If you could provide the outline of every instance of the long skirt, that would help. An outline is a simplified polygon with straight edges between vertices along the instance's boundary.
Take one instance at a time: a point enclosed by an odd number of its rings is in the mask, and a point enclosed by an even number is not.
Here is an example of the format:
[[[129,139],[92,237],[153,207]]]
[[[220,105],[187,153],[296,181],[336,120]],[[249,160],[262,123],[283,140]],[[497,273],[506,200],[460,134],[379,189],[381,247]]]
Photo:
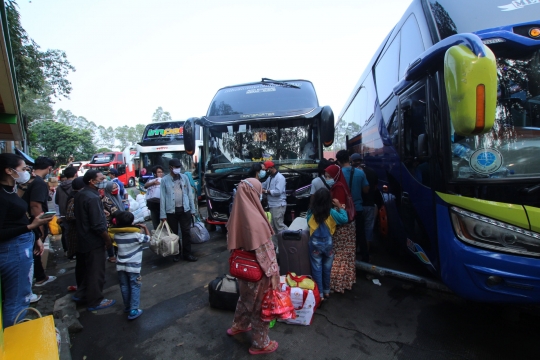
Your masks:
[[[331,273],[330,288],[336,292],[344,293],[344,290],[351,290],[353,285],[356,281],[355,255],[356,245],[356,237],[355,222],[353,222],[343,225],[337,227],[333,236],[334,256],[334,260]]]
[[[249,282],[238,279],[240,296],[237,305],[232,326],[232,330],[247,330],[251,324],[252,330],[252,347],[260,349],[266,348],[271,343],[268,335],[269,327],[269,323],[261,320],[262,302],[266,291],[271,288],[271,278],[264,276],[259,282]]]

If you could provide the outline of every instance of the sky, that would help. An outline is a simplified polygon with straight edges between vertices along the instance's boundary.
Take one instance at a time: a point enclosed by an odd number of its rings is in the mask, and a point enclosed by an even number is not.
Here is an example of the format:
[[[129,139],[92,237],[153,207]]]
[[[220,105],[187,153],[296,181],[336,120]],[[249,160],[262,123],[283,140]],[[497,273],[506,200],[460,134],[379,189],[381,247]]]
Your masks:
[[[410,4],[411,0],[286,0],[261,1],[257,0],[145,0],[18,0],[22,24],[29,35],[43,49],[59,49],[64,51],[76,71],[68,76],[73,88],[70,99],[55,100],[54,109],[65,109],[105,127],[150,123],[155,110],[160,106],[176,120],[204,116],[213,97],[220,88],[231,85],[257,81],[264,77],[278,80],[303,79],[313,82],[321,106],[330,105],[337,118],[360,76],[379,46]]]

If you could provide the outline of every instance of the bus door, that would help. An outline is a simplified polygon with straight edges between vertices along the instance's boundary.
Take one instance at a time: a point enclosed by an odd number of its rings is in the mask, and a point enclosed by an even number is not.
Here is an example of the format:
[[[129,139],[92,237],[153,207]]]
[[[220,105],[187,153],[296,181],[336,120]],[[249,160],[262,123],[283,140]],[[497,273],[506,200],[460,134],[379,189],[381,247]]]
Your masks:
[[[397,201],[399,216],[402,222],[406,236],[406,248],[431,271],[435,273],[435,267],[438,263],[436,240],[436,217],[433,199],[432,182],[430,167],[430,158],[428,148],[428,138],[430,131],[428,124],[428,112],[426,82],[421,81],[399,96],[399,147],[401,162],[401,194],[395,194],[401,198]]]

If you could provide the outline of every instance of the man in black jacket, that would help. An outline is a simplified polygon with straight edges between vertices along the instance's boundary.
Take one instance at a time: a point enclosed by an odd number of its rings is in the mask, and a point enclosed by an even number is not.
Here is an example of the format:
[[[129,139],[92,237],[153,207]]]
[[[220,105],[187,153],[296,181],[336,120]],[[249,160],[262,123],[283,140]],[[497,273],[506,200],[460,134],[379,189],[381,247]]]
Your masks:
[[[55,202],[58,206],[58,210],[60,214],[59,221],[57,222],[61,225],[62,231],[61,240],[64,252],[67,254],[68,247],[67,244],[66,235],[69,230],[69,224],[67,221],[63,221],[66,214],[67,202],[70,195],[72,191],[72,182],[77,176],[77,171],[75,167],[69,166],[64,170],[63,175],[65,176],[65,180],[60,183],[56,190],[55,197]]]
[[[87,301],[87,311],[93,311],[107,308],[115,304],[115,300],[104,299],[103,288],[105,281],[105,249],[111,247],[112,243],[107,231],[107,223],[103,207],[98,190],[105,187],[106,183],[105,176],[96,170],[88,170],[83,177],[85,187],[75,195],[75,204],[74,208],[78,238],[76,260],[76,275],[83,279],[72,299],[76,301]]]

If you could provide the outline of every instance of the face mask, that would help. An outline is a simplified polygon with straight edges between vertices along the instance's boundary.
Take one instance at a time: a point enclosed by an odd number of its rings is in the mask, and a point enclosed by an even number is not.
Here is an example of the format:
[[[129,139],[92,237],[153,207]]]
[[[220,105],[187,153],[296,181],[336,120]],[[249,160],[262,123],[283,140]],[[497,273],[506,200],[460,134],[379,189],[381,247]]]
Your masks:
[[[117,195],[119,193],[119,189],[117,189],[112,191],[111,192],[112,195]]]
[[[177,175],[181,174],[181,168],[173,168],[173,173]]]
[[[266,177],[266,172],[265,170],[261,170],[259,173],[259,179],[264,179],[262,178]]]
[[[48,180],[50,177],[50,173],[46,175],[45,174],[44,180],[47,181],[48,181]]]
[[[103,180],[105,181],[100,182],[95,185],[98,189],[105,189],[106,185],[107,185],[107,181]]]
[[[332,186],[333,186],[335,182],[334,179],[327,179],[325,180],[327,184],[327,185],[331,187]]]
[[[31,176],[29,172],[28,171],[24,171],[20,172],[14,169],[11,169],[16,172],[17,172],[18,176],[18,178],[14,178],[14,180],[17,182],[15,183],[23,184],[29,181]]]

